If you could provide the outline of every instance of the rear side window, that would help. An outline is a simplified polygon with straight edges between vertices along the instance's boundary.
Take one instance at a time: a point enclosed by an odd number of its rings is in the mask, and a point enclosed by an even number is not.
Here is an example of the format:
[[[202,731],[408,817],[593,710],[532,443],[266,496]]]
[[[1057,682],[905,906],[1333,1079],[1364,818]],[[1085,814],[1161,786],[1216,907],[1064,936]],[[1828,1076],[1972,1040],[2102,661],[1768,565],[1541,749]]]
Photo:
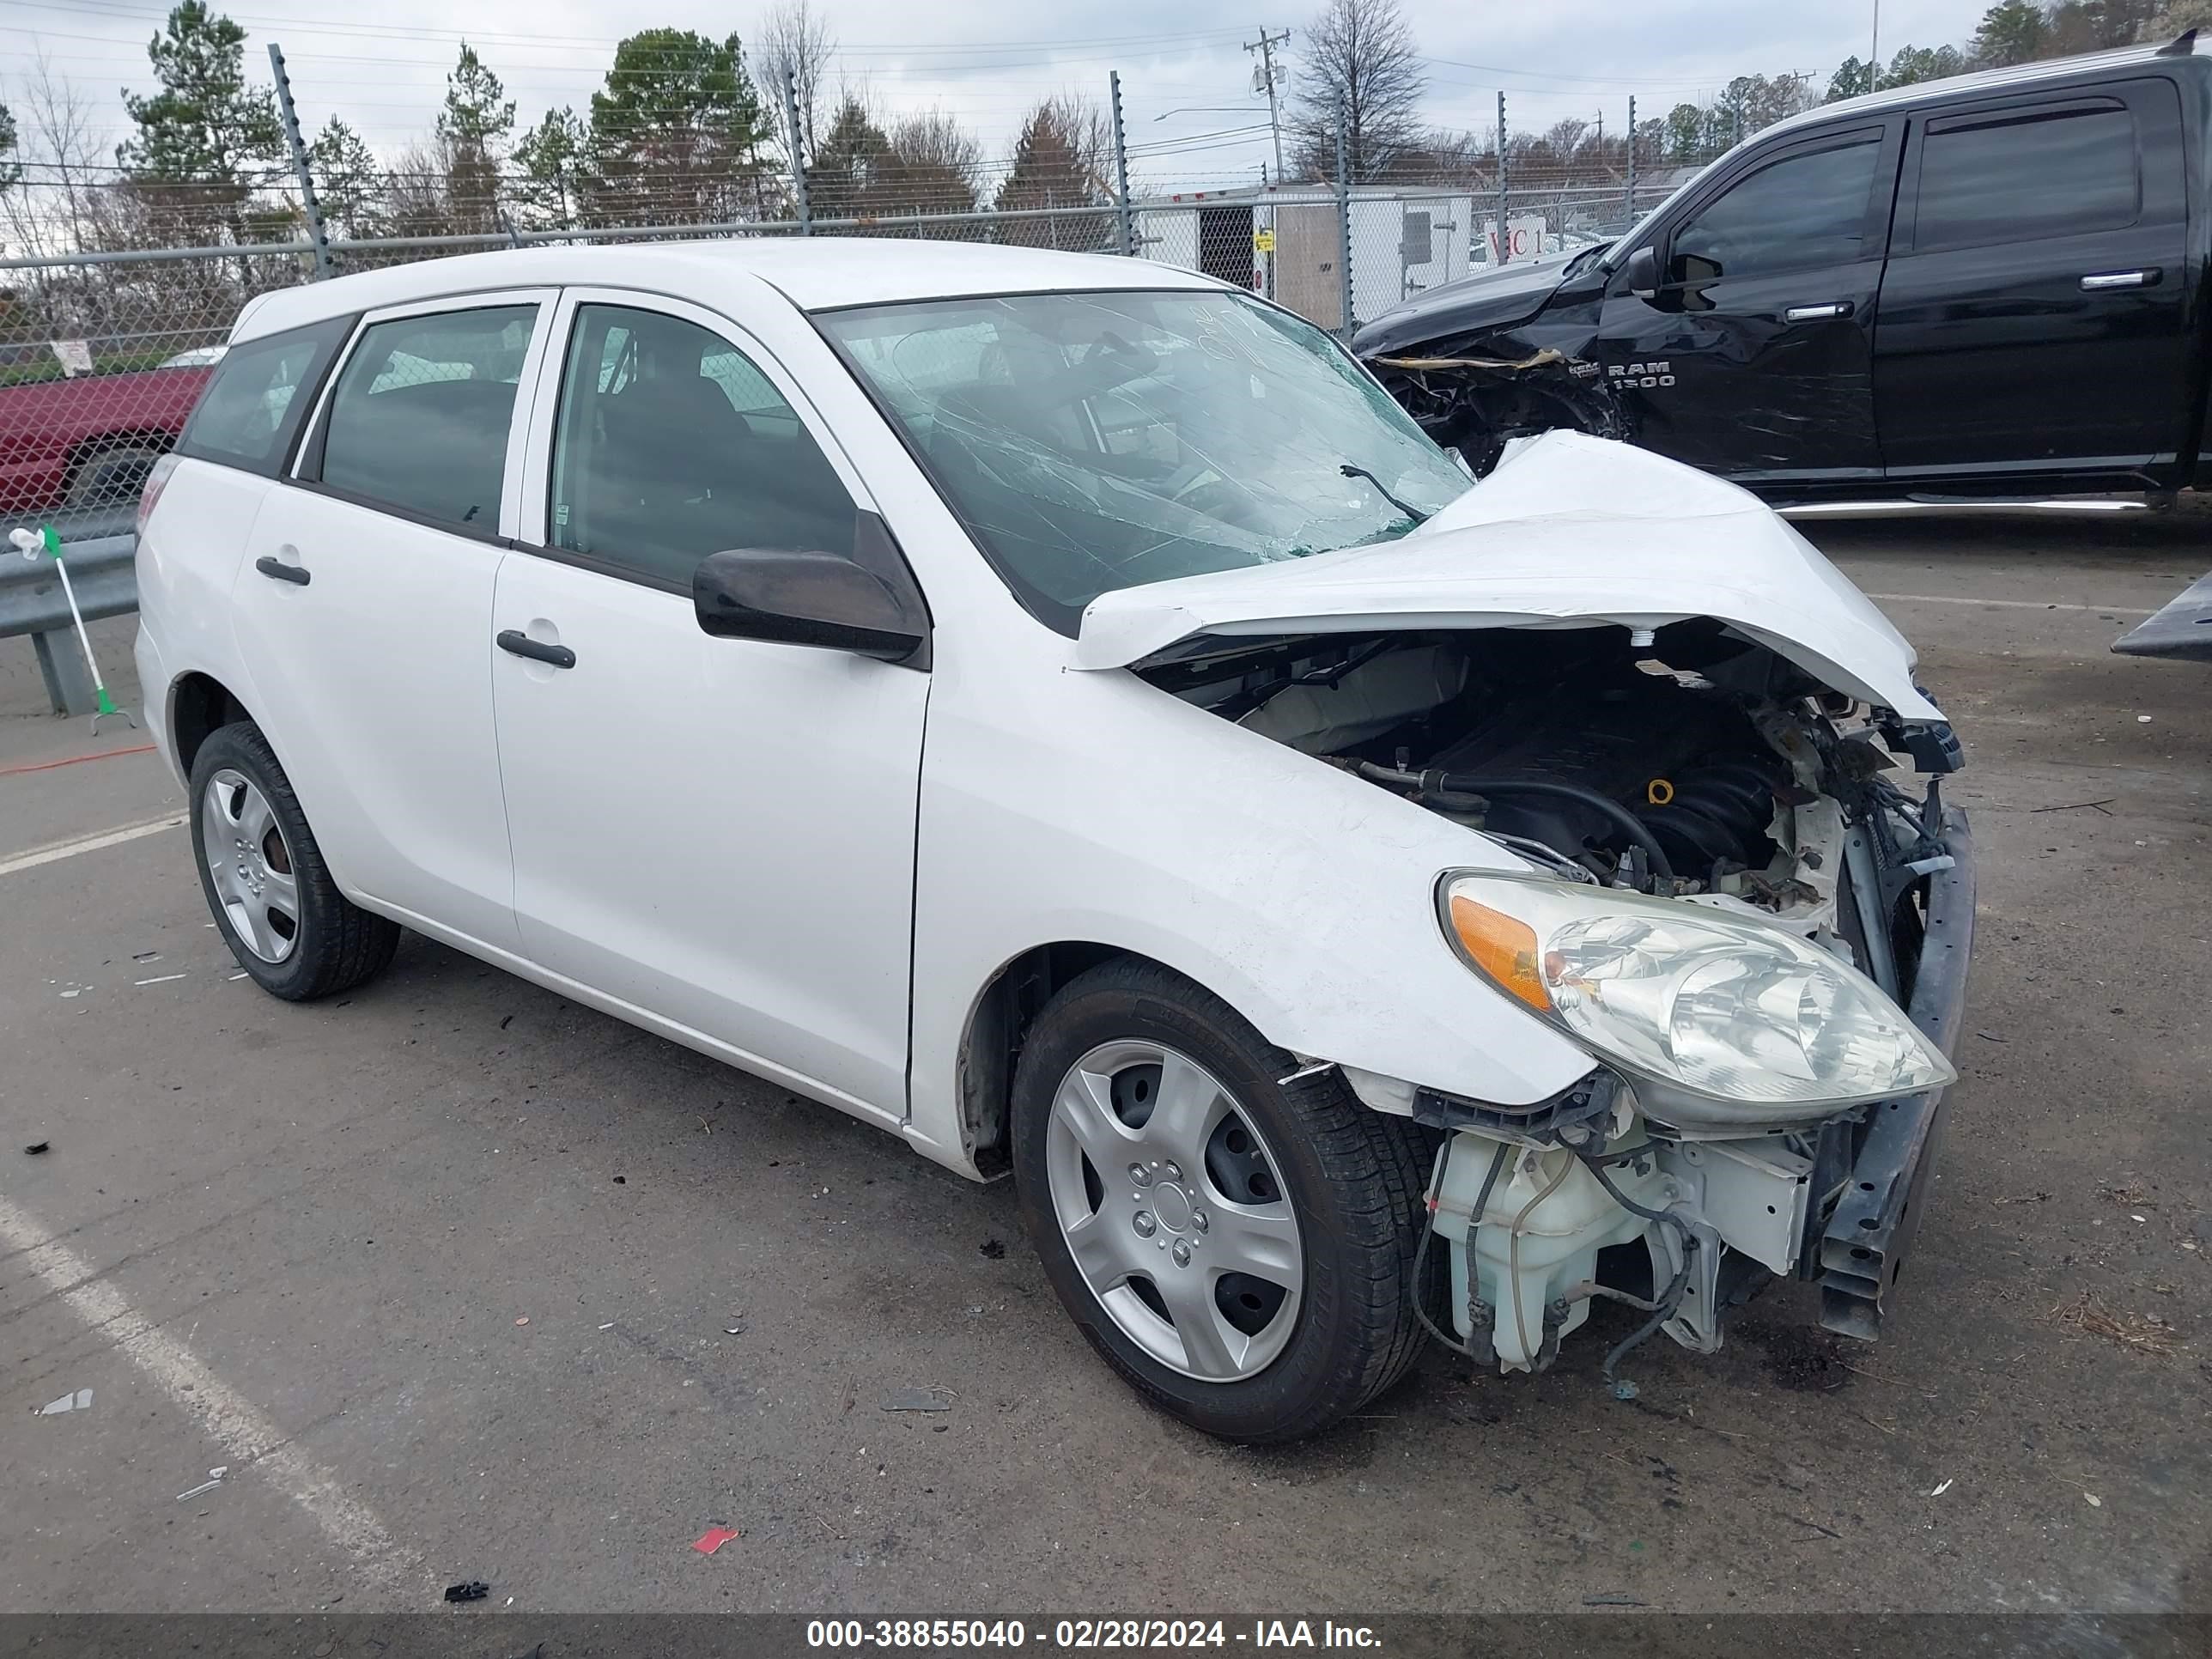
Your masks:
[[[661,313],[613,306],[586,305],[578,308],[558,413],[553,454],[549,543],[633,578],[687,592],[699,563],[712,552],[743,548],[842,553],[854,547],[858,508],[799,416],[754,363],[727,341],[692,323]]]
[[[1915,250],[2024,241],[2114,229],[2135,223],[2140,210],[2141,185],[2136,118],[2125,106],[2015,112],[1967,125],[1944,123],[1924,137],[1914,239]]]
[[[476,308],[395,319],[368,327],[338,375],[320,439],[319,479],[334,490],[436,524],[488,533],[496,531],[506,456],[521,370],[537,316],[536,305]]]
[[[280,471],[322,376],[352,326],[353,318],[343,317],[231,347],[223,357],[179,438],[178,453],[273,476]]]
[[[1879,148],[1876,136],[1860,142],[1784,158],[1743,179],[1698,213],[1673,239],[1674,280],[1746,277],[1854,262],[1862,256]],[[1693,268],[1686,264],[1691,258],[1706,263]]]

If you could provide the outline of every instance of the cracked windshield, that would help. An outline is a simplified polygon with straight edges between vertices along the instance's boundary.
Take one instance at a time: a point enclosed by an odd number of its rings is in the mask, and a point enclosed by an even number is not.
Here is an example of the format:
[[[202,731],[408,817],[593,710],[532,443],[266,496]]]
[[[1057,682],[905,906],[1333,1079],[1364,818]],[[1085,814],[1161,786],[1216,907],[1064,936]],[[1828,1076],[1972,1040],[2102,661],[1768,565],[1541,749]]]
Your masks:
[[[1084,605],[1109,590],[1395,538],[1468,489],[1469,478],[1316,328],[1238,295],[1218,293],[1109,293],[986,298],[842,311],[819,319],[905,434],[1001,574],[1042,620],[1072,633]]]

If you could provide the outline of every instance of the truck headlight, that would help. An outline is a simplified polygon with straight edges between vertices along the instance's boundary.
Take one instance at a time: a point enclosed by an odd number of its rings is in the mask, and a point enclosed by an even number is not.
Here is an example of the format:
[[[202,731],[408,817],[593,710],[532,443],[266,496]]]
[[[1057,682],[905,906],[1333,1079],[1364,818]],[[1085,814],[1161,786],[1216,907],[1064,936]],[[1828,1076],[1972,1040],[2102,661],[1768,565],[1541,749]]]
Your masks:
[[[1709,1100],[1747,1105],[1832,1109],[1920,1092],[1955,1079],[1951,1064],[1879,987],[1834,956],[1777,927],[1681,902],[1541,878],[1469,874],[1446,878],[1440,893],[1445,933],[1468,962],[1494,985],[1631,1073]]]

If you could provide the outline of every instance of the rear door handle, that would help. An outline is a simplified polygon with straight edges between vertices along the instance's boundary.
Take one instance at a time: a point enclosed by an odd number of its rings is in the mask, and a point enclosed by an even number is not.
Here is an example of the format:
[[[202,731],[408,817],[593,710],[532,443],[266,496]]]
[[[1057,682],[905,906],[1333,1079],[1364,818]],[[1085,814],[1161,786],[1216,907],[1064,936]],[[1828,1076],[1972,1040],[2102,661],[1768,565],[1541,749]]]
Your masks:
[[[312,581],[311,573],[301,566],[287,564],[270,556],[262,556],[256,560],[256,569],[264,576],[304,586]]]
[[[1853,303],[1846,301],[1790,307],[1784,312],[1785,321],[1791,323],[1844,318],[1852,314]]]
[[[2143,268],[2131,270],[2085,275],[2080,280],[2080,289],[2087,292],[2139,289],[2156,285],[2163,274],[2161,268]]]
[[[566,669],[574,667],[577,659],[574,651],[564,646],[542,642],[532,639],[520,630],[501,630],[496,636],[496,643],[503,650],[518,656],[550,664],[556,668]]]

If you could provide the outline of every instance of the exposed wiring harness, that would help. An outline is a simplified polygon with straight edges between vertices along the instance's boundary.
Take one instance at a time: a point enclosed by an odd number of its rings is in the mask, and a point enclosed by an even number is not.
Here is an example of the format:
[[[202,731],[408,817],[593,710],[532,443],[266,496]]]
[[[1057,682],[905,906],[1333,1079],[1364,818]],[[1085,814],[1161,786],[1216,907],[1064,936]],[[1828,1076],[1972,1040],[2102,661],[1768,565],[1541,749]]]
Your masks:
[[[1469,1343],[1460,1342],[1433,1322],[1423,1303],[1426,1261],[1434,1234],[1434,1218],[1452,1144],[1449,1137],[1437,1151],[1431,1182],[1425,1200],[1422,1237],[1417,1249],[1411,1285],[1413,1309],[1421,1324],[1433,1338],[1452,1351],[1480,1364],[1486,1358]],[[1500,1141],[1469,1218],[1471,1230],[1486,1207],[1491,1193],[1511,1147]]]
[[[1618,1399],[1633,1399],[1636,1385],[1616,1379],[1616,1367],[1624,1357],[1657,1331],[1678,1310],[1686,1289],[1698,1240],[1686,1219],[1672,1212],[1651,1209],[1627,1197],[1606,1172],[1608,1165],[1622,1159],[1575,1148],[1577,1155],[1613,1199],[1627,1211],[1676,1231],[1680,1244],[1681,1262],[1664,1292],[1645,1305],[1651,1310],[1650,1317],[1607,1352],[1601,1365],[1601,1374]],[[1634,1303],[1637,1299],[1620,1295],[1620,1299]]]

